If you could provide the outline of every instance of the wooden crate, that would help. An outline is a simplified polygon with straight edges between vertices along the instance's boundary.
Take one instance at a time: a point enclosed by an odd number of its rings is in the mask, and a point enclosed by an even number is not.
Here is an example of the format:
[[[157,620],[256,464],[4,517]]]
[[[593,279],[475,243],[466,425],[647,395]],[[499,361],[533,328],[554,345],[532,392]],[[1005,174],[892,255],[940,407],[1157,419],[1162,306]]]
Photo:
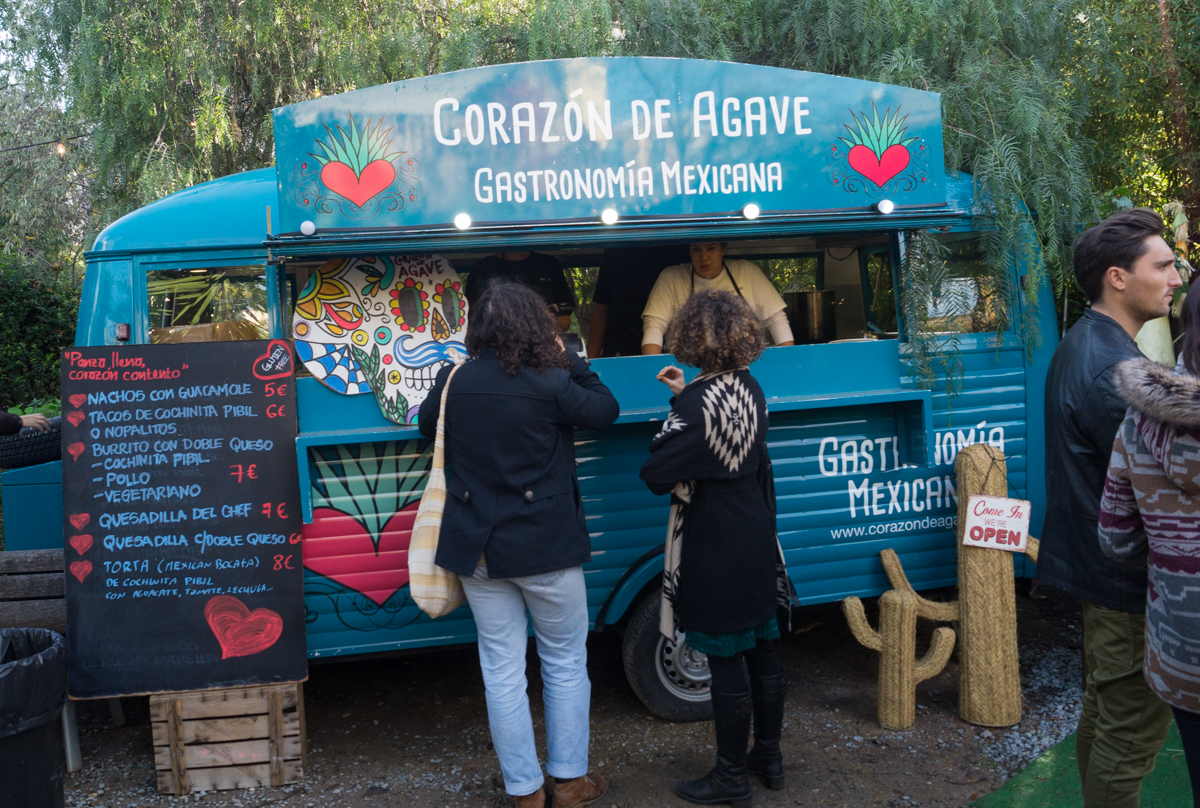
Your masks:
[[[0,552],[0,627],[46,628],[62,633],[66,628],[64,565],[64,553],[62,549]]]
[[[150,712],[159,793],[181,795],[191,792],[283,785],[302,781],[306,742],[302,684],[285,684],[151,695]]]

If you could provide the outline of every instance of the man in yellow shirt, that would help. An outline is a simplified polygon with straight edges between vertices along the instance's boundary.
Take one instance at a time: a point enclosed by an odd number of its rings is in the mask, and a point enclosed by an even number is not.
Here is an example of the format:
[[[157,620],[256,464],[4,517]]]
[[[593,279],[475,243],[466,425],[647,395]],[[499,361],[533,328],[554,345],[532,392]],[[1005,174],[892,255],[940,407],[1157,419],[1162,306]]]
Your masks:
[[[790,346],[795,342],[785,315],[786,303],[758,267],[750,261],[739,259],[725,259],[725,242],[704,242],[690,244],[691,263],[669,267],[661,273],[651,293],[643,313],[642,354],[662,354],[670,327],[678,311],[692,294],[713,289],[735,292],[748,303],[777,346]]]

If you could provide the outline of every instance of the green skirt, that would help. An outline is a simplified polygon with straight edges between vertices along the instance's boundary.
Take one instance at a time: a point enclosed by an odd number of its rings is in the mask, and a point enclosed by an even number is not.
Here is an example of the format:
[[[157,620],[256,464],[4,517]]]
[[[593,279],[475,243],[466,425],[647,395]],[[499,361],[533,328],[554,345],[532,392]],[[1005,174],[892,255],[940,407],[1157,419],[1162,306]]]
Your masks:
[[[733,633],[711,634],[695,631],[686,632],[686,642],[690,647],[707,655],[731,657],[740,652],[752,649],[759,640],[772,640],[781,637],[777,617],[772,617],[767,621],[751,629]]]

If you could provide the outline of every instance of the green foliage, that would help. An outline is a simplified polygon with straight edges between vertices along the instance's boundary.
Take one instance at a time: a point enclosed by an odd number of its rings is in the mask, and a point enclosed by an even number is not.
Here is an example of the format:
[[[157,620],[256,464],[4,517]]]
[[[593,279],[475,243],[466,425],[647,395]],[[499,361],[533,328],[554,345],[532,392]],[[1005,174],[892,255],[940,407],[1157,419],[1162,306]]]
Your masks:
[[[12,414],[19,415],[42,414],[48,417],[60,416],[62,411],[61,408],[61,399],[57,398],[51,399],[35,399],[24,406],[19,406],[9,407],[7,411]]]
[[[0,324],[0,389],[7,405],[29,405],[38,400],[58,399],[60,388],[59,352],[73,343],[78,291],[66,284],[51,285],[30,277],[28,272],[10,268],[0,271],[0,300],[4,301]]]

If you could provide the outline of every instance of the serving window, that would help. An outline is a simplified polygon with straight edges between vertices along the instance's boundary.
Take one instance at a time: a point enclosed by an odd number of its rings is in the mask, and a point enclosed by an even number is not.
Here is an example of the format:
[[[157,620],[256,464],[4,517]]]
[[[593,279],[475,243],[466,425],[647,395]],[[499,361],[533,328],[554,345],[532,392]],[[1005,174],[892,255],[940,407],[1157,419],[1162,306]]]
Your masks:
[[[823,239],[813,238],[775,239],[726,243],[726,258],[751,260],[784,298],[790,323],[797,344],[854,340],[897,339],[899,328],[891,243],[886,233]],[[591,337],[597,300],[602,296],[618,299],[627,310],[625,319],[638,320],[652,283],[629,284],[628,295],[602,291],[601,266],[614,257],[604,247],[580,248],[532,247],[532,252],[553,258],[576,301],[572,312],[558,321],[580,340],[564,340],[582,350]],[[283,336],[292,337],[293,313],[303,290],[324,261],[288,263],[279,288]],[[494,264],[499,257],[496,253],[445,253],[441,254],[454,268],[469,293],[471,273],[485,259]],[[657,250],[674,258],[651,271],[655,273],[687,256],[687,244],[634,246],[635,250]],[[607,246],[614,251],[629,251],[631,245],[616,243]],[[968,265],[963,264],[964,277],[976,277]]]

